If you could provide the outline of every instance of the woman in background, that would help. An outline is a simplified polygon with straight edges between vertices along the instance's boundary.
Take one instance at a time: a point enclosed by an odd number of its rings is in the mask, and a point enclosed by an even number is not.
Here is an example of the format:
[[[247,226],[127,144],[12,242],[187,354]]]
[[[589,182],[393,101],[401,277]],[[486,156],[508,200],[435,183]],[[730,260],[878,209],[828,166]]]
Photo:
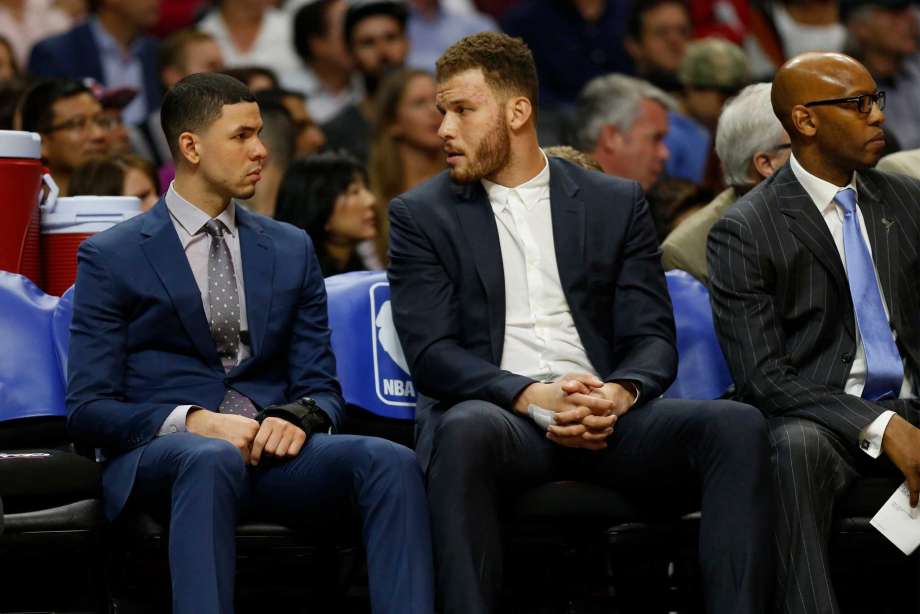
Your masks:
[[[366,171],[356,160],[343,153],[322,153],[291,163],[281,181],[274,218],[277,220],[290,223],[306,231],[312,240],[324,277],[368,268],[358,252],[358,244],[377,238],[376,197],[368,190]]]
[[[152,162],[132,154],[125,154],[94,159],[87,162],[75,170],[68,187],[68,196],[94,195],[99,196],[135,196],[141,199],[141,211],[147,211],[158,202],[160,195],[160,188],[157,170]]]
[[[424,71],[407,69],[391,74],[382,84],[374,101],[374,113],[376,129],[369,162],[370,186],[378,201],[378,255],[382,262],[386,262],[388,227],[387,206],[394,197],[414,187],[444,169],[446,165],[442,139],[437,135],[442,118],[436,107],[436,84],[430,74]]]

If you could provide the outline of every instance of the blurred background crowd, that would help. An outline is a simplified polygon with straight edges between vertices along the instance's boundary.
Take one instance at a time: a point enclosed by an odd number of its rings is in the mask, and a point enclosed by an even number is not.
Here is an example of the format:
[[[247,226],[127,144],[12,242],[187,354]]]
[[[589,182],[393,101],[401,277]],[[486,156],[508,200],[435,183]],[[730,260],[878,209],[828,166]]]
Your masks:
[[[784,60],[808,50],[844,51],[864,63],[886,95],[888,151],[920,149],[920,51],[920,8],[905,0],[269,0],[0,0],[0,127],[41,133],[43,160],[65,195],[137,195],[149,208],[167,188],[174,171],[158,117],[162,94],[187,74],[219,70],[242,80],[256,93],[264,122],[263,139],[270,154],[255,196],[244,206],[305,228],[316,243],[324,274],[386,267],[386,207],[390,200],[445,168],[435,98],[434,64],[439,55],[460,37],[486,30],[500,30],[524,39],[533,51],[539,74],[539,133],[542,146],[610,174],[637,180],[647,194],[668,261],[705,279],[705,254],[686,254],[675,228],[707,230],[719,212],[786,161],[790,141],[770,110],[768,80]]]

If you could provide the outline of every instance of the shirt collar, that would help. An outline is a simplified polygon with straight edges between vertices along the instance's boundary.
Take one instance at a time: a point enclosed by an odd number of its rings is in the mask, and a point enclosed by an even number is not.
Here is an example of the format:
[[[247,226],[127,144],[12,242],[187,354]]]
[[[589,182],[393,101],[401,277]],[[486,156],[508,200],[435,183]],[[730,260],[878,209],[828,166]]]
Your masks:
[[[165,197],[166,207],[173,218],[191,237],[203,231],[203,227],[212,219],[206,213],[181,196],[176,190],[173,181],[170,185]],[[229,205],[215,218],[223,223],[231,236],[236,236],[235,209],[235,201],[231,200]]]
[[[536,175],[518,186],[507,187],[482,178],[481,182],[494,208],[502,209],[506,206],[508,199],[512,192],[517,192],[524,204],[536,203],[543,192],[549,189],[550,181],[550,169],[547,157],[541,149],[544,165],[541,171]]]
[[[89,24],[101,53],[110,55],[116,54],[120,57],[126,56],[125,51],[119,42],[107,31],[98,18],[94,16],[89,20]],[[141,41],[139,37],[132,42],[127,51],[129,55],[133,55]]]
[[[834,199],[838,191],[847,188],[852,188],[858,194],[855,182],[855,172],[846,187],[839,187],[812,174],[802,167],[793,154],[790,154],[790,166],[794,175],[823,215],[831,207],[835,208]]]

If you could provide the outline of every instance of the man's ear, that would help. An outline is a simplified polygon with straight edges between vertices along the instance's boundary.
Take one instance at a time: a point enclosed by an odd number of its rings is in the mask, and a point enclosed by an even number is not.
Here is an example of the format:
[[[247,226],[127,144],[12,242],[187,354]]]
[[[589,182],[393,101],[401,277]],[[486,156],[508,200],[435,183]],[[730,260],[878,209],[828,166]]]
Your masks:
[[[622,135],[615,125],[611,124],[605,124],[602,128],[595,148],[604,151],[613,152],[617,151],[621,148],[623,139]]]
[[[197,165],[201,159],[199,148],[199,142],[197,136],[187,131],[180,134],[178,138],[179,152],[184,159],[190,164]]]
[[[531,101],[528,98],[521,96],[510,98],[506,104],[506,111],[507,121],[512,130],[516,131],[522,128],[532,117],[533,110]]]
[[[797,131],[805,136],[812,137],[816,134],[818,127],[819,121],[815,112],[803,105],[796,105],[791,112],[792,124]]]

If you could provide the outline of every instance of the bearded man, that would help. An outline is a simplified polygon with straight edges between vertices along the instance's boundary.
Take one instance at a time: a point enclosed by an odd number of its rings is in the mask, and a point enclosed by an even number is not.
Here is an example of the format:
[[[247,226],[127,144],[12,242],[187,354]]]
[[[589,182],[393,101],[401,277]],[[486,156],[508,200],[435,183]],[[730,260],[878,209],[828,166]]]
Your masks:
[[[720,614],[764,612],[771,574],[767,442],[763,417],[749,405],[723,401],[682,401],[658,399],[674,378],[677,364],[674,323],[652,221],[639,183],[585,170],[558,158],[547,158],[538,145],[535,127],[537,80],[532,54],[523,42],[502,34],[484,33],[462,39],[446,51],[437,63],[438,103],[449,170],[391,202],[390,279],[394,319],[418,391],[416,452],[426,471],[435,551],[437,581],[445,614],[496,611],[502,576],[500,521],[501,502],[518,490],[561,478],[606,484],[645,502],[659,502],[680,514],[680,500],[703,510],[700,551],[708,612]]]

